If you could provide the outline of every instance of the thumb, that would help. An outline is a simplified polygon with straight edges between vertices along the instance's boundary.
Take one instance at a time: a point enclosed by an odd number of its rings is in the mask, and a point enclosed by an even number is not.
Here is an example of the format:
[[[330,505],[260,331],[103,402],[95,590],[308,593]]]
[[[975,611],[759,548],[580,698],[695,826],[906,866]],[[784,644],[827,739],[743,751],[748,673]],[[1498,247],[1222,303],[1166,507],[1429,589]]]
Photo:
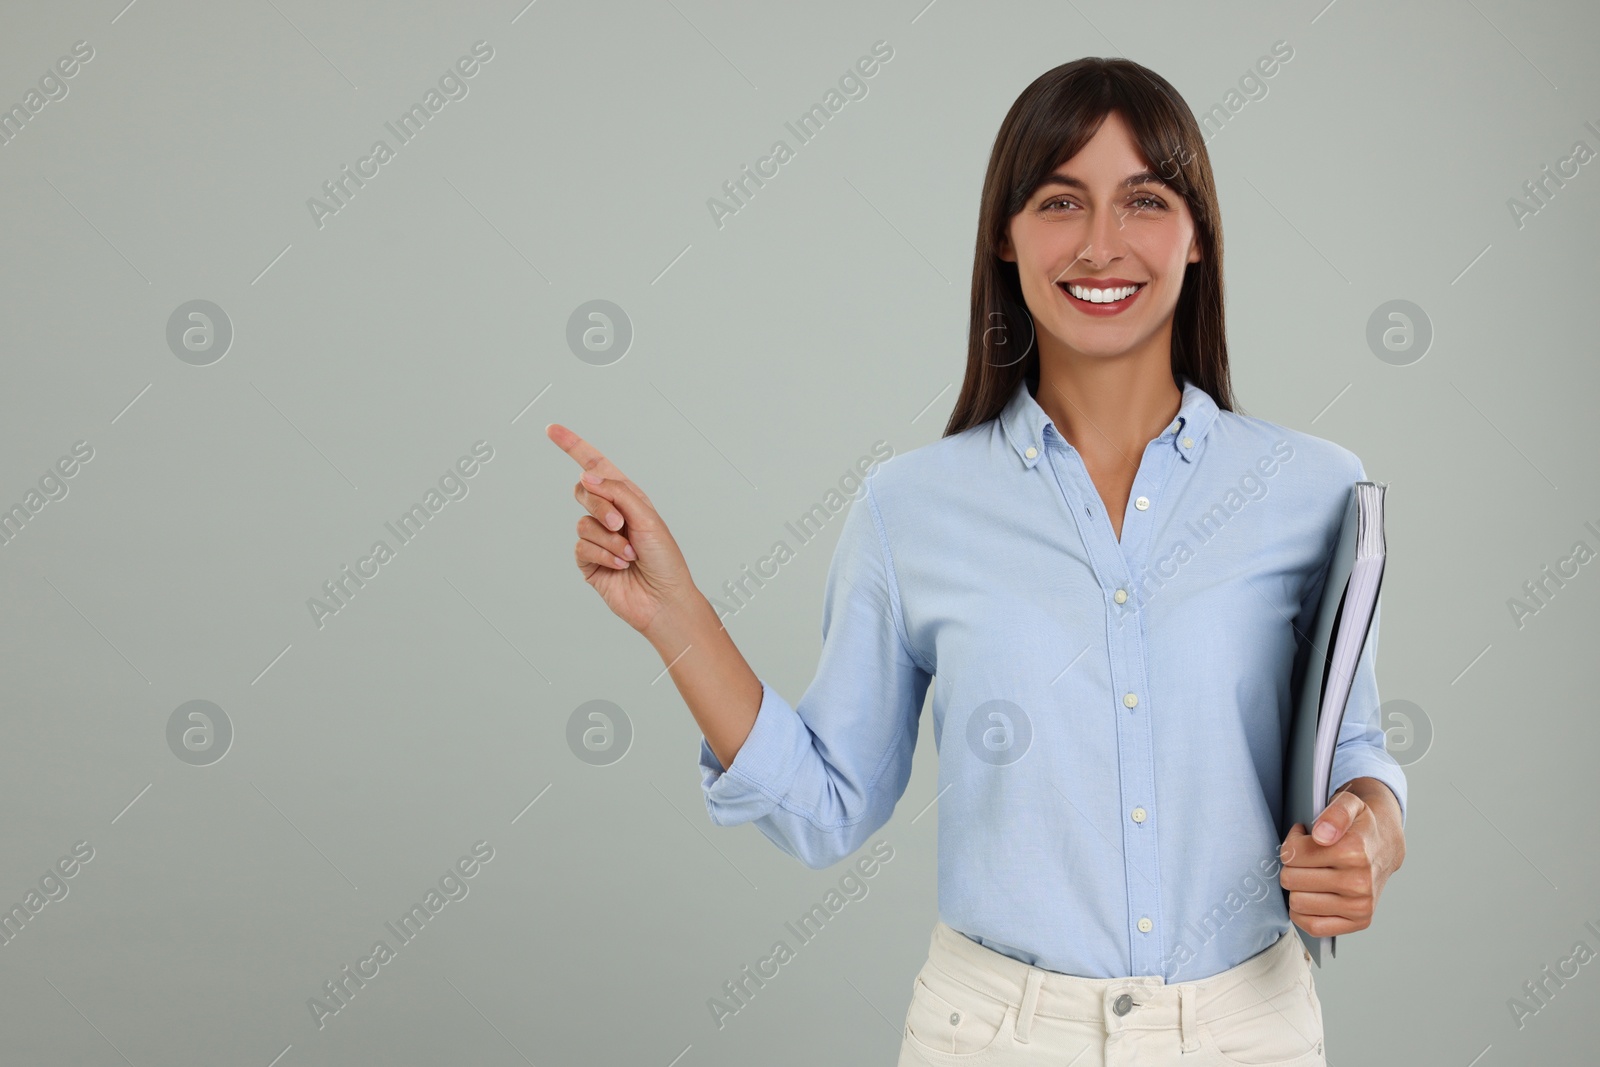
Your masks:
[[[623,479],[604,477],[588,470],[583,476],[583,485],[589,493],[610,501],[623,517],[626,524],[634,532],[647,532],[653,530],[656,522],[655,510],[644,497],[642,492]]]
[[[1330,845],[1340,840],[1358,818],[1365,803],[1353,793],[1342,792],[1337,794],[1314,823],[1311,836],[1320,845]]]

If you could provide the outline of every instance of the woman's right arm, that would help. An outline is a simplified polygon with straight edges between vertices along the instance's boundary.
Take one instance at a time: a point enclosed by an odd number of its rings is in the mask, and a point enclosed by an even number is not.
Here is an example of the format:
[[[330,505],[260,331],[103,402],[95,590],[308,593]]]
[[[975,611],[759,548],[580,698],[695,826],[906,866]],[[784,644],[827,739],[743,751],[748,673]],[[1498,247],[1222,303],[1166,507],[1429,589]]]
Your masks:
[[[821,661],[812,683],[794,707],[755,675],[690,577],[683,557],[647,496],[572,431],[552,425],[546,433],[586,469],[574,494],[590,513],[580,518],[577,558],[585,577],[614,611],[649,640],[664,662],[704,734],[700,761],[708,814],[722,827],[753,821],[766,837],[808,866],[819,870],[849,855],[889,819],[908,782],[922,706],[932,675],[907,649],[886,544],[869,485],[844,514],[824,596]]]
[[[764,692],[762,684],[725,629],[706,597],[697,590],[685,602],[661,613],[644,634],[660,656],[713,753],[724,768],[732,765],[755,723]]]
[[[649,640],[661,657],[714,754],[727,766],[731,765],[754,724],[762,698],[762,686],[703,595],[692,582],[685,559],[648,497],[587,441],[558,423],[546,427],[547,435],[585,469],[573,492],[588,513],[579,520],[575,555],[581,573],[611,609]]]

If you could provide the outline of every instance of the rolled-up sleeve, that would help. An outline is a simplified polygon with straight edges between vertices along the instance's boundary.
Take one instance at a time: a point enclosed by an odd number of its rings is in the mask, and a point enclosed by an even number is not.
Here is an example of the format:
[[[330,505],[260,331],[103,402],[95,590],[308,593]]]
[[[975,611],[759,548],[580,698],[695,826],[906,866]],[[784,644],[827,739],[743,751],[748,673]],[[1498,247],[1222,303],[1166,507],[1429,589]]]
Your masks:
[[[823,607],[821,657],[813,680],[793,707],[762,679],[762,698],[752,730],[725,770],[702,736],[699,757],[706,806],[712,822],[722,827],[753,821],[766,837],[810,868],[821,869],[849,856],[890,817],[909,780],[921,710],[932,675],[909,653],[890,554],[869,478],[864,494],[847,509],[827,576]]]
[[[1373,777],[1388,786],[1399,802],[1403,828],[1407,804],[1407,784],[1405,775],[1399,764],[1387,750],[1381,716],[1381,704],[1376,676],[1376,660],[1382,604],[1381,592],[1367,639],[1358,661],[1335,749],[1329,786],[1331,791],[1357,777]],[[1363,464],[1357,460],[1354,480],[1368,480]]]

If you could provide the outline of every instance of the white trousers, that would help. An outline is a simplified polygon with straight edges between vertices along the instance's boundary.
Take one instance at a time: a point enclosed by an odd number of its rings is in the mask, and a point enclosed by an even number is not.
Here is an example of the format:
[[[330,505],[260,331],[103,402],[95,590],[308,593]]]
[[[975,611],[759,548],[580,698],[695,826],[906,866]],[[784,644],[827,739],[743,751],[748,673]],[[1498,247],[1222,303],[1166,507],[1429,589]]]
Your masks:
[[[977,944],[941,921],[934,927],[928,960],[916,976],[904,1028],[898,1067],[1003,1067],[1045,1064],[1068,1067],[1325,1067],[1322,1014],[1308,954],[1293,929],[1255,956],[1209,978],[1169,985],[1157,976],[1111,979],[1084,978],[1033,967]]]

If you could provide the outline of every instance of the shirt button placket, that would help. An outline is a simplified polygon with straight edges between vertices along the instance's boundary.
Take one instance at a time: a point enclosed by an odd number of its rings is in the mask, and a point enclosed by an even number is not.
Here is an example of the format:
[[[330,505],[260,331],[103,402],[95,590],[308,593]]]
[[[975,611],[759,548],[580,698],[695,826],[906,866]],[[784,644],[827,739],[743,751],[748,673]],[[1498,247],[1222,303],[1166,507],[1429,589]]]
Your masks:
[[[1139,573],[1159,524],[1150,521],[1153,501],[1148,493],[1163,483],[1174,451],[1168,440],[1148,444],[1135,481],[1137,495],[1130,498],[1119,537],[1108,520],[1093,523],[1093,535],[1104,551],[1095,553],[1107,566],[1097,567],[1106,595],[1105,606],[1108,644],[1112,660],[1112,699],[1120,702],[1124,710],[1116,716],[1117,756],[1121,783],[1122,837],[1130,959],[1134,974],[1159,974],[1159,934],[1153,918],[1161,904],[1153,806],[1153,724],[1142,705],[1150,694],[1141,691],[1146,679],[1141,669],[1148,659],[1136,601],[1131,602],[1134,577]],[[1083,509],[1092,516],[1093,484],[1079,463],[1072,471],[1083,492]]]
[[[1156,877],[1157,849],[1150,812],[1138,802],[1149,803],[1150,798],[1143,795],[1143,785],[1153,779],[1153,768],[1146,764],[1128,764],[1126,768],[1130,791],[1124,798],[1133,802],[1124,825],[1127,854],[1130,915],[1141,935],[1154,931],[1153,910],[1159,904]],[[1125,566],[1135,573],[1150,544],[1156,526],[1143,517],[1151,512],[1151,497],[1141,493],[1131,499],[1119,545]],[[1134,625],[1122,627],[1122,656],[1127,679],[1137,685],[1139,678],[1135,667],[1148,660],[1142,632],[1133,616]],[[1125,729],[1143,731],[1131,751],[1149,753],[1155,724],[1149,715],[1132,716],[1140,704],[1140,694],[1130,688],[1121,699],[1130,714],[1124,717]],[[1130,946],[1134,974],[1150,973],[1155,964],[1156,942],[1139,935]],[[1159,484],[1167,457],[1147,449],[1146,458],[1151,461],[1141,465],[1138,481],[1148,485]],[[1119,588],[1113,598],[1120,604],[1127,602],[1126,588]]]

